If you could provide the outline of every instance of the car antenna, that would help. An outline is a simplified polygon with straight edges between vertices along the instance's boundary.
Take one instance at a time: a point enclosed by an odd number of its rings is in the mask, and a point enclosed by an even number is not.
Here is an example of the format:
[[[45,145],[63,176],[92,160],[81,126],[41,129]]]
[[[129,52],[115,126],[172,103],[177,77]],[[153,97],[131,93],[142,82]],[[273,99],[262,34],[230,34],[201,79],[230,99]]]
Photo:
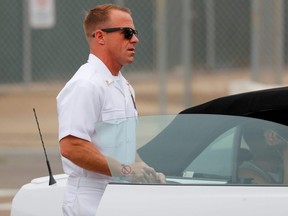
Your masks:
[[[49,161],[47,155],[44,143],[42,136],[42,135],[39,124],[35,108],[33,108],[33,110],[34,114],[38,129],[40,137],[42,144],[42,145],[44,152],[46,160],[47,168],[48,166],[49,178],[49,185],[52,185],[56,183],[56,181],[53,176],[52,173]]]

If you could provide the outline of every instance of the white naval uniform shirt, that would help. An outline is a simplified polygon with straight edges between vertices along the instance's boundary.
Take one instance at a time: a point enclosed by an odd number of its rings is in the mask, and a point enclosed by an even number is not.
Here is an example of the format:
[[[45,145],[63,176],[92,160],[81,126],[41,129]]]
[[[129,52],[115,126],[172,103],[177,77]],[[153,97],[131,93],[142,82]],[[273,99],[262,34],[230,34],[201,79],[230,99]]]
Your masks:
[[[87,63],[81,66],[72,78],[66,84],[57,97],[57,104],[59,127],[59,141],[66,136],[70,135],[90,141],[105,155],[113,158],[117,160],[121,163],[134,163],[136,150],[134,132],[135,118],[130,118],[137,116],[137,111],[133,101],[135,97],[135,93],[132,87],[122,75],[119,71],[118,80],[122,82],[122,88],[115,80],[113,76],[103,62],[94,55],[90,54]],[[62,157],[63,168],[65,173],[71,176],[78,176],[101,179],[111,179],[109,177],[86,170],[78,166],[66,158]],[[102,121],[106,122],[104,128]],[[127,124],[127,118],[131,124]]]

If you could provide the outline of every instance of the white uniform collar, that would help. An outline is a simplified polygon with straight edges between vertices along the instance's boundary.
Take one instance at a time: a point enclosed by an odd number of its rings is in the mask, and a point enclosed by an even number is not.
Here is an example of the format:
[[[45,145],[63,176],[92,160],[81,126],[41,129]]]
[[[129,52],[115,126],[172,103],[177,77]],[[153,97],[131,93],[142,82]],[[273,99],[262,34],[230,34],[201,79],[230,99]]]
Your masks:
[[[98,71],[106,75],[105,82],[105,83],[109,85],[115,81],[115,80],[112,74],[105,64],[99,58],[93,54],[90,53],[88,58],[87,62],[94,65],[97,65],[98,69],[100,66],[100,71]],[[125,81],[123,82],[129,84],[125,78],[123,76],[120,70],[118,75],[119,79]]]

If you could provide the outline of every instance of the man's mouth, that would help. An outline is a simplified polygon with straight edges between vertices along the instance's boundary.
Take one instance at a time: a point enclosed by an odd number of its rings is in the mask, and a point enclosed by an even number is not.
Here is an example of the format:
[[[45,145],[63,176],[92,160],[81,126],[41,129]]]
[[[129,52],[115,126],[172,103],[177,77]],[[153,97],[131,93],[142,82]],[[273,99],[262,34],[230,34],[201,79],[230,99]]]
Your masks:
[[[135,52],[135,48],[129,48],[128,51],[131,52]]]

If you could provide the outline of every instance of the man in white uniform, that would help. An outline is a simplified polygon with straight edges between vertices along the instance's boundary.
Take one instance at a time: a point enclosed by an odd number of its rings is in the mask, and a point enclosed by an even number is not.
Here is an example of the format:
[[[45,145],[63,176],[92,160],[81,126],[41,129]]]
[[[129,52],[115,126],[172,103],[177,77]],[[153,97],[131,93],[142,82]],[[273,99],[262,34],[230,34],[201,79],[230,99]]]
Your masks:
[[[134,99],[135,95],[133,88],[121,74],[120,69],[125,65],[134,62],[135,46],[139,42],[129,9],[114,5],[107,4],[97,6],[89,11],[84,20],[84,28],[90,51],[88,62],[80,67],[76,73],[61,91],[57,97],[57,103],[59,127],[59,140],[64,172],[69,175],[63,203],[63,215],[69,215],[86,216],[95,215],[97,208],[107,184],[116,177],[126,177],[133,181],[146,183],[157,182],[165,183],[165,177],[162,173],[158,173],[152,168],[145,164],[137,154],[134,140],[133,127],[135,123],[131,118],[138,116]],[[101,121],[108,122],[106,126],[101,128]],[[115,128],[115,124],[122,126]]]

